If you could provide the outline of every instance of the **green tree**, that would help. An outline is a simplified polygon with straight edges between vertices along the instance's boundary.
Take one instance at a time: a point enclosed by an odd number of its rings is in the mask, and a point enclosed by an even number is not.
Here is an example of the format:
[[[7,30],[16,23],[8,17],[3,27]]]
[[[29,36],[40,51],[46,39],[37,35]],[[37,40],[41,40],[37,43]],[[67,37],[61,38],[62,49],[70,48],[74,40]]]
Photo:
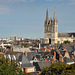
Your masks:
[[[55,63],[52,63],[50,66],[43,68],[40,75],[75,75],[75,64],[69,65],[68,65],[64,63],[59,62]]]
[[[63,42],[66,44],[69,44],[71,42],[67,40]]]
[[[27,73],[23,74],[21,70],[17,64],[16,61],[8,61],[10,60],[6,58],[6,60],[3,55],[0,54],[0,75],[19,75],[17,74],[22,75],[27,75],[25,74]]]

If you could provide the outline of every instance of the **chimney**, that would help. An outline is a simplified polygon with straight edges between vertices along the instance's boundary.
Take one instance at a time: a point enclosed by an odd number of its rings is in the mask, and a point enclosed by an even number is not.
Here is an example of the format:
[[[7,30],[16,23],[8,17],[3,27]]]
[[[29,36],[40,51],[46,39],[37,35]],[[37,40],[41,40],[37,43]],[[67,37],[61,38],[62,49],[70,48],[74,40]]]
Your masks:
[[[38,71],[37,74],[38,75],[40,75]]]
[[[49,50],[48,48],[48,52],[52,52]]]
[[[60,49],[57,49],[58,52]]]
[[[64,51],[66,49],[65,45],[64,47]]]
[[[20,41],[19,45],[23,44],[21,43]]]
[[[43,52],[43,50],[40,51]]]
[[[27,52],[25,52],[26,57],[27,56]]]
[[[63,58],[61,54],[59,54],[59,61],[62,62],[63,62]]]
[[[48,61],[47,57],[45,60],[46,61]]]
[[[34,51],[37,52],[37,50]]]
[[[2,48],[1,51],[2,53]]]
[[[46,47],[44,47],[44,48],[46,52]]]
[[[74,59],[74,57],[75,56],[71,55],[71,59]]]
[[[41,49],[41,44],[39,42],[39,49]]]
[[[10,51],[12,51],[12,44],[10,47]]]
[[[55,61],[55,57],[53,57],[54,62]]]
[[[56,51],[54,51],[54,56],[56,59]]]
[[[52,47],[52,50],[54,50],[54,47]]]
[[[68,53],[67,49],[66,52],[67,53]]]
[[[49,50],[49,47],[48,48]]]
[[[4,56],[6,54],[4,51]]]

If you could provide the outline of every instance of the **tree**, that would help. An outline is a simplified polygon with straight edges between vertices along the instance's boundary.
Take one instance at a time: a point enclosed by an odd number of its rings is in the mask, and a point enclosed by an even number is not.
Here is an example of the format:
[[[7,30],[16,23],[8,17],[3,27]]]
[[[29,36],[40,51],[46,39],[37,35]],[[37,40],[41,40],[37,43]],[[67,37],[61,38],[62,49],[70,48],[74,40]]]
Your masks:
[[[49,66],[42,69],[41,74],[42,75],[75,75],[75,64],[71,65],[68,65],[64,63],[58,62],[57,63],[53,63]]]
[[[66,44],[69,44],[71,42],[67,40],[63,42]]]
[[[0,75],[19,75],[17,74],[22,75],[27,75],[25,74],[27,73],[23,74],[21,70],[15,61],[9,61],[6,57],[6,60],[3,55],[0,54]]]

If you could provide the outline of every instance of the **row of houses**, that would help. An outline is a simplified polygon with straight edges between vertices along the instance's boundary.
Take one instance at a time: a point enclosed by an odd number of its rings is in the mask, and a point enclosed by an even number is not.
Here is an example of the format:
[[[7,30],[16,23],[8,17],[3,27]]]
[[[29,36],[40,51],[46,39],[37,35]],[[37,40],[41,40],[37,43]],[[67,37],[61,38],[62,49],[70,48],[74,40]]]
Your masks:
[[[20,45],[16,45],[16,46],[13,44],[14,45],[10,44],[10,48],[8,49],[7,47],[6,49],[1,46],[0,49],[1,53],[4,53],[4,57],[7,58],[9,58],[9,61],[15,60],[18,64],[22,70],[23,72],[30,73],[34,73],[34,75],[40,74],[42,68],[48,66],[52,63],[59,61],[70,65],[71,63],[72,65],[75,61],[75,43],[65,44],[64,43],[60,44],[56,44],[52,45],[48,44],[44,44],[38,43],[40,44],[36,43],[35,39],[33,42],[35,43],[32,45],[31,44],[33,43],[29,43],[31,45],[27,48],[21,47],[21,45],[27,44],[28,46],[28,43],[26,43],[28,41],[29,42],[28,39],[27,41],[23,43],[21,41]],[[39,42],[38,39],[37,41]]]
[[[27,52],[28,51],[22,52],[13,52],[9,51],[5,53],[7,54],[4,55],[5,58],[9,58],[9,61],[13,60],[17,60],[16,61],[21,68],[23,72],[30,73],[35,73],[37,74],[35,75],[40,74],[42,68],[50,65],[51,63],[59,61],[70,65],[71,64],[75,63],[75,53],[74,48],[69,48],[71,50],[66,50],[69,49],[67,48],[72,46],[68,44],[66,45],[62,44],[61,46],[61,43],[58,47],[58,48],[55,46],[47,46],[49,47],[46,46],[47,49],[33,50],[35,51]]]

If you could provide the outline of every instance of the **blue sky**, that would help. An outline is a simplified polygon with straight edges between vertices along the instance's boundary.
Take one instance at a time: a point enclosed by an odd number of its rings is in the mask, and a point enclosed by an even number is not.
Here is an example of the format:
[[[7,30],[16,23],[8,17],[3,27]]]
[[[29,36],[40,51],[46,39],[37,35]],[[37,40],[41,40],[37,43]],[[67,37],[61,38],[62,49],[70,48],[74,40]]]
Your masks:
[[[15,36],[27,38],[43,38],[44,36],[44,23],[46,16],[46,11],[48,7],[49,17],[49,18],[52,17],[53,19],[54,9],[55,7],[56,9],[56,14],[58,21],[58,26],[59,24],[58,29],[59,27],[58,31],[61,32],[75,32],[75,0],[0,0],[0,38],[6,38],[11,36]]]

